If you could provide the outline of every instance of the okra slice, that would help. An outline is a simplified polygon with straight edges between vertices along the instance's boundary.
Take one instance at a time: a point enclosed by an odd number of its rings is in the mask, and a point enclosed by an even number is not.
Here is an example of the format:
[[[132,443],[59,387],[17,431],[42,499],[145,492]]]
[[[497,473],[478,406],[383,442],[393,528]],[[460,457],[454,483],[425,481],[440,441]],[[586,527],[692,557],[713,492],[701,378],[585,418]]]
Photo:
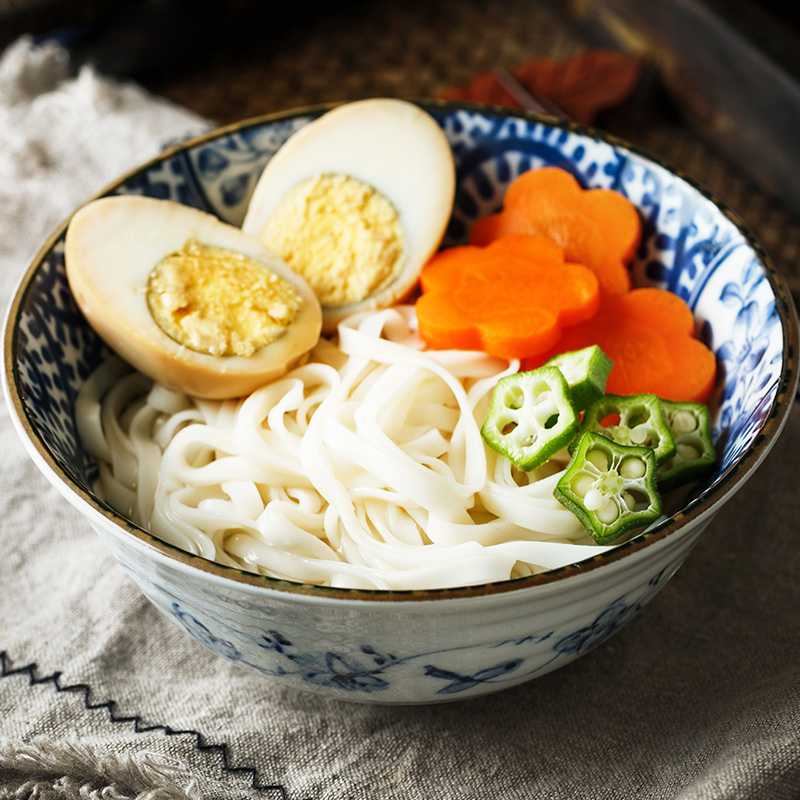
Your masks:
[[[579,429],[578,417],[570,402],[567,382],[557,367],[541,367],[535,370],[518,373],[500,379],[493,391],[489,409],[481,430],[482,436],[490,447],[511,459],[515,466],[524,471],[530,471],[545,463],[554,454],[568,445]]]
[[[716,462],[716,452],[711,438],[709,413],[706,405],[698,402],[684,402],[670,401],[661,399],[661,405],[663,414],[676,445],[676,453],[657,468],[656,477],[657,483],[662,492],[667,492],[681,485],[699,480],[707,476],[713,469]]]
[[[656,465],[653,450],[644,446],[621,445],[601,434],[589,431],[581,436],[575,453],[568,467],[554,489],[554,496],[579,519],[587,531],[598,544],[610,544],[626,533],[644,527],[657,519],[661,514],[661,502],[655,479]]]
[[[573,406],[577,411],[582,411],[604,394],[607,381],[613,365],[612,361],[599,346],[593,345],[582,349],[563,353],[555,356],[545,362],[544,366],[555,366],[559,368],[564,376],[570,389],[570,395]]]
[[[586,409],[581,425],[581,432],[592,431],[602,434],[620,444],[650,447],[654,452],[657,465],[663,464],[675,454],[676,446],[668,425],[664,418],[659,398],[653,394],[625,395],[607,394],[594,402]]]

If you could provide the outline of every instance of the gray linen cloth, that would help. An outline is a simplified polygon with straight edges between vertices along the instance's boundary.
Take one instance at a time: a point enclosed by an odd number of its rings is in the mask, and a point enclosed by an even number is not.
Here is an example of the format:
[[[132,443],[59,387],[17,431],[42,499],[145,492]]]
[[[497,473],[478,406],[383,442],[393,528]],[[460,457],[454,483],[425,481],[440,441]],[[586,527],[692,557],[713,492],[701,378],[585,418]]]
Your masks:
[[[795,408],[784,435],[754,477],[720,514],[676,576],[635,620],[603,646],[563,669],[501,694],[450,705],[405,708],[373,707],[329,701],[276,686],[208,653],[150,607],[80,517],[39,474],[18,440],[4,406],[0,412],[0,785],[0,798],[85,798],[169,800],[173,798],[274,798],[320,800],[359,798],[470,800],[482,798],[709,800],[798,800],[800,794],[800,557],[797,453],[800,446],[800,410]],[[0,58],[0,289],[4,305],[39,243],[78,203],[170,141],[204,130],[206,122],[137,88],[108,81],[87,68],[71,78],[63,50],[20,39]]]

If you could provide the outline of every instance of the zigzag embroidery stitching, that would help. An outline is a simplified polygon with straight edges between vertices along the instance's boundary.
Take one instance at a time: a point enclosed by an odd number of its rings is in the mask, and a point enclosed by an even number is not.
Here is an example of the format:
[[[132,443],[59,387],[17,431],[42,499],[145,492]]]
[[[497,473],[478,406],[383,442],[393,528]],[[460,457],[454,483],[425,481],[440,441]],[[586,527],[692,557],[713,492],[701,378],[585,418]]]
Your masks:
[[[264,792],[277,792],[280,800],[288,800],[288,793],[282,784],[263,784],[259,782],[256,768],[250,767],[233,766],[229,764],[227,744],[206,744],[201,733],[194,730],[176,730],[167,725],[158,724],[146,725],[140,715],[124,716],[116,713],[116,701],[108,700],[96,703],[91,701],[91,687],[87,684],[81,683],[62,686],[60,670],[46,676],[37,677],[38,665],[34,662],[21,667],[10,667],[11,660],[6,650],[0,650],[0,678],[27,674],[30,685],[52,683],[58,693],[78,693],[83,695],[84,706],[88,710],[96,710],[105,708],[108,712],[110,721],[116,723],[133,723],[134,731],[138,733],[161,731],[168,736],[189,736],[194,738],[196,749],[200,752],[219,752],[223,771],[235,775],[249,775],[252,788]]]

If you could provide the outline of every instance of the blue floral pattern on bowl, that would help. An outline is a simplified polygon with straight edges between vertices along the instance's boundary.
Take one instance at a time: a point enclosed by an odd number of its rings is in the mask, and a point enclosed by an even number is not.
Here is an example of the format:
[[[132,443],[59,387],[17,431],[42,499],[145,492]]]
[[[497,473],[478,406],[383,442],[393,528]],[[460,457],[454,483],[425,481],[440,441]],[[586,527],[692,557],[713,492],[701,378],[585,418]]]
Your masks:
[[[591,651],[627,624],[659,589],[667,571],[663,568],[641,588],[615,599],[588,622],[567,630],[546,630],[476,646],[465,645],[400,655],[361,641],[356,653],[309,646],[303,635],[300,645],[292,634],[277,630],[246,632],[246,627],[207,616],[199,606],[187,611],[185,599],[163,590],[152,600],[163,609],[168,609],[174,619],[186,632],[219,655],[268,676],[330,690],[338,694],[364,694],[390,691],[393,675],[401,670],[416,671],[418,680],[431,679],[431,692],[436,695],[452,695],[507,683],[516,683],[544,673]],[[468,671],[442,666],[442,662],[452,664],[454,652],[464,657],[467,650],[470,664],[481,664]]]

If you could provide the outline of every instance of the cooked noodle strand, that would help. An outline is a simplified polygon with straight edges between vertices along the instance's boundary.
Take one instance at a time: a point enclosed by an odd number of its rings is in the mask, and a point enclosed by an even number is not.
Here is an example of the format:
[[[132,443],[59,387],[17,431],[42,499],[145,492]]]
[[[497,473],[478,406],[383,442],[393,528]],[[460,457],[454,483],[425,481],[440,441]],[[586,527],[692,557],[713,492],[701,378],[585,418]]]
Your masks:
[[[479,428],[497,379],[520,368],[518,362],[502,361],[477,352],[425,351],[417,332],[412,307],[355,315],[340,325],[337,343],[322,339],[307,362],[243,399],[232,401],[197,400],[149,382],[112,358],[86,382],[77,406],[79,430],[87,450],[99,460],[100,492],[110,504],[158,537],[191,553],[280,579],[325,585],[386,589],[442,588],[495,581],[569,564],[599,552],[574,516],[553,499],[553,488],[567,460],[560,456],[532,474],[521,473],[483,443]]]

